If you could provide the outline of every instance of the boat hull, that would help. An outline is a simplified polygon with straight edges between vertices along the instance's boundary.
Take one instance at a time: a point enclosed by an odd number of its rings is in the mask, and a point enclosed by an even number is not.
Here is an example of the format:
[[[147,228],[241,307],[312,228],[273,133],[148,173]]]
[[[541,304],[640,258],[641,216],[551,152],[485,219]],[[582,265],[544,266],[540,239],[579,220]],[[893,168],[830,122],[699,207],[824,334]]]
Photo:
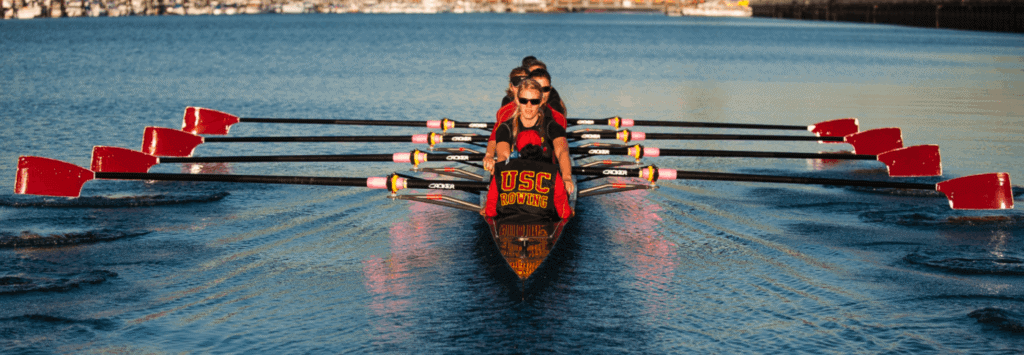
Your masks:
[[[543,223],[520,223],[497,221],[491,218],[485,218],[490,229],[493,242],[508,267],[518,278],[519,282],[524,283],[541,268],[558,245],[569,219]]]

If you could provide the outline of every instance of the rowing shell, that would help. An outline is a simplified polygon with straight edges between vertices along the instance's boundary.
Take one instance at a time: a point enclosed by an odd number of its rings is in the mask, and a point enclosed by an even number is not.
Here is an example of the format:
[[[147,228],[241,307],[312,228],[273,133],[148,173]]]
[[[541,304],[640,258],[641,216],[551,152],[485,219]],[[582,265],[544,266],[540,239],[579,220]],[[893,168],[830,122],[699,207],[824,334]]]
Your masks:
[[[541,267],[559,244],[565,226],[569,219],[545,223],[522,224],[514,223],[505,223],[489,218],[485,219],[491,231],[492,238],[498,250],[506,262],[509,269],[517,275],[520,283],[524,285],[537,270]]]
[[[520,286],[524,288],[532,275],[540,268],[557,247],[565,226],[571,218],[548,222],[529,221],[525,223],[513,221],[514,217],[501,220],[485,217],[486,222],[490,228],[492,240],[505,261],[508,269],[517,275]],[[578,187],[567,196],[570,208],[575,210],[579,190]],[[488,192],[483,192],[481,196],[480,206],[486,206]],[[574,175],[573,182],[575,186],[579,182]],[[570,157],[571,164],[575,166],[575,161]]]

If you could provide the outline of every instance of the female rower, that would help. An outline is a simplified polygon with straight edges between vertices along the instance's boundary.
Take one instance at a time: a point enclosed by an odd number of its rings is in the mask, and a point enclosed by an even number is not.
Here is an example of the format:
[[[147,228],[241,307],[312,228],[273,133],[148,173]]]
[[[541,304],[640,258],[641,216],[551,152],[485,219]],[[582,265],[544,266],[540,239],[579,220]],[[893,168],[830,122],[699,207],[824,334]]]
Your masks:
[[[529,71],[523,67],[516,67],[510,71],[508,88],[506,90],[506,95],[503,97],[500,109],[503,109],[514,101],[517,93],[516,88],[522,80],[528,77]]]
[[[552,116],[565,128],[567,128],[567,124],[565,112],[566,111],[564,103],[558,98],[556,93],[551,85],[551,77],[546,69],[537,69],[530,71],[529,78],[538,82],[541,86],[542,97],[545,108],[556,111]]]
[[[511,118],[495,128],[493,133],[496,142],[495,157],[499,161],[505,161],[511,157],[514,144],[519,133],[525,130],[535,130],[541,139],[545,157],[557,165],[566,189],[570,194],[576,189],[572,181],[572,170],[565,128],[550,117],[546,113],[541,107],[543,100],[540,82],[530,79],[525,79],[518,88],[517,109]],[[493,174],[494,161],[485,157],[483,167]]]
[[[559,94],[553,87],[550,87],[549,92],[546,92],[546,97],[547,101],[552,108],[567,117],[567,108],[564,103]],[[532,56],[524,58],[522,66],[526,68],[531,75],[536,71],[543,70],[547,73],[547,68],[546,64]],[[551,76],[547,75],[548,84],[550,84]]]
[[[517,96],[518,91],[518,87],[522,81],[528,78],[528,71],[522,67],[517,67],[512,70],[509,75],[509,86],[506,90],[506,95],[502,102],[502,107],[497,111],[496,118],[495,128],[510,117],[516,112],[517,105],[514,101]],[[489,172],[493,166],[496,146],[495,138],[493,129],[487,145],[484,161],[484,164]]]
[[[540,91],[543,93],[540,108],[543,115],[550,118],[561,126],[563,133],[567,128],[567,122],[566,118],[563,114],[552,108],[546,101],[549,96],[547,93],[552,91],[550,84],[550,76],[545,69],[539,69],[530,73],[530,78],[540,84]],[[492,132],[489,139],[483,163],[486,169],[490,171],[490,166],[493,166],[493,160],[495,156],[496,148],[496,137],[497,127],[507,120],[516,113],[520,105],[514,102],[504,106],[497,112],[495,128]]]

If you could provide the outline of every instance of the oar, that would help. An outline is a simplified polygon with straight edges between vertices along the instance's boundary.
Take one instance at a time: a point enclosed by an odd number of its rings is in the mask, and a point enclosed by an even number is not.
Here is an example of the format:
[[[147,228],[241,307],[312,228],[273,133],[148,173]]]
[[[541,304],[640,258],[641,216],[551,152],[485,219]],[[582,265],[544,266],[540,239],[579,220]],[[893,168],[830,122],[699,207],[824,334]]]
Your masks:
[[[97,146],[93,148],[91,170],[98,172],[147,172],[152,166],[162,163],[222,163],[275,162],[383,162],[410,163],[417,167],[420,163],[431,161],[478,161],[483,159],[484,154],[440,154],[417,151],[388,154],[310,155],[261,156],[174,157],[159,157],[128,149],[116,147]],[[570,154],[607,155],[623,155],[635,158],[666,156],[689,156],[767,158],[825,159],[850,160],[875,160],[885,163],[890,176],[903,177],[938,176],[942,171],[938,145],[926,145],[901,148],[877,155],[864,155],[825,153],[804,153],[704,150],[664,149],[636,145],[632,147],[588,148],[570,148]]]
[[[253,156],[182,157],[160,157],[128,149],[118,147],[96,146],[93,150],[91,164],[91,170],[95,172],[132,172],[141,173],[148,172],[153,165],[164,163],[241,163],[264,162],[383,162],[410,163],[417,166],[421,163],[429,161],[479,161],[484,158],[484,154],[447,154],[429,153],[418,151],[387,154],[316,155]]]
[[[903,147],[901,129],[894,127],[881,128],[850,134],[843,137],[820,137],[781,135],[742,135],[720,134],[686,134],[664,133],[648,133],[625,130],[617,131],[587,131],[587,130],[568,132],[566,136],[578,139],[615,139],[624,142],[647,140],[742,140],[765,141],[811,141],[841,143],[847,143],[853,145],[855,154],[877,155],[884,152]]]
[[[935,184],[858,180],[777,176],[689,171],[647,167],[636,169],[599,168],[574,168],[572,173],[580,175],[617,176],[641,178],[650,181],[681,179],[777,183],[824,185],[929,190],[939,191],[945,194],[952,209],[969,210],[1013,209],[1012,187],[1009,174],[1004,172],[973,175],[942,181]]]
[[[142,151],[148,154],[156,156],[183,157],[190,157],[197,146],[204,143],[223,142],[400,142],[435,145],[446,141],[455,142],[488,142],[489,136],[483,135],[450,135],[434,133],[403,136],[317,136],[295,137],[204,137],[173,129],[157,127],[146,127],[143,142]]]
[[[182,130],[194,134],[227,135],[231,125],[242,122],[263,123],[323,124],[422,127],[445,130],[453,128],[462,128],[493,129],[494,123],[470,122],[458,122],[445,118],[441,120],[415,121],[367,120],[333,119],[277,118],[246,118],[211,109],[196,107],[187,107],[184,114]],[[570,125],[586,125],[605,124],[615,128],[640,126],[753,129],[784,130],[807,130],[820,137],[830,136],[840,137],[858,132],[859,126],[858,120],[854,118],[846,118],[826,121],[807,126],[700,122],[639,120],[625,119],[617,116],[605,119],[590,119],[576,118],[567,120]]]
[[[186,132],[161,127],[146,127],[143,141],[142,152],[157,156],[189,157],[199,144],[217,142],[407,142],[434,145],[447,141],[454,142],[488,142],[489,136],[468,134],[454,135],[433,133],[404,136],[316,136],[294,137],[204,137]],[[855,154],[877,154],[903,147],[900,128],[879,128],[842,137],[807,137],[793,136],[745,135],[681,134],[673,134],[634,132],[624,130],[616,132],[601,132],[579,131],[570,132],[567,136],[578,139],[616,139],[625,142],[649,139],[712,140],[756,140],[779,141],[815,141],[853,144]]]
[[[481,191],[487,189],[487,183],[478,182],[417,180],[402,178],[398,176],[362,178],[239,175],[123,173],[95,172],[71,164],[48,158],[24,156],[19,158],[15,192],[21,194],[74,197],[80,196],[81,189],[85,182],[95,179],[198,181],[347,186],[364,186],[377,189],[387,189],[393,193],[403,188],[413,188]],[[632,176],[652,181],[682,179],[828,185],[933,190],[943,192],[949,200],[952,209],[1013,209],[1013,200],[1009,173],[992,173],[975,175],[953,179],[931,184],[775,176],[686,171],[650,167],[636,169],[594,168],[578,167],[573,169],[575,175]]]
[[[704,128],[749,129],[782,130],[790,130],[809,131],[820,137],[842,137],[859,131],[859,121],[855,118],[845,118],[820,122],[815,124],[805,126],[801,125],[779,125],[703,122],[681,121],[659,121],[626,119],[617,116],[612,118],[600,119],[572,118],[568,119],[569,125],[607,125],[618,129],[624,127],[642,126],[659,127],[681,127]]]
[[[72,164],[48,158],[29,156],[21,156],[19,161],[15,189],[15,193],[22,194],[53,196],[78,197],[85,182],[95,179],[183,181],[232,182],[243,183],[348,186],[363,186],[374,189],[386,189],[394,193],[401,189],[409,188],[474,191],[482,191],[488,189],[488,183],[478,182],[407,179],[397,176],[361,178],[337,177],[279,176],[207,174],[166,174],[144,173],[95,172]]]
[[[219,111],[197,107],[187,107],[184,114],[182,131],[197,134],[224,135],[228,134],[231,125],[242,122],[263,123],[319,124],[352,125],[391,126],[416,127],[424,127],[434,129],[467,128],[474,128],[490,130],[495,124],[491,123],[471,122],[467,123],[450,120],[446,118],[439,120],[417,121],[367,120],[333,119],[269,118],[244,118]]]
[[[942,175],[942,167],[938,145],[920,145],[895,149],[878,154],[803,153],[710,150],[664,149],[636,145],[632,147],[615,147],[571,148],[570,152],[574,154],[605,155],[625,155],[639,159],[645,157],[672,156],[705,157],[777,158],[814,159],[858,160],[876,160],[886,165],[889,176],[898,177],[913,177],[936,176]]]

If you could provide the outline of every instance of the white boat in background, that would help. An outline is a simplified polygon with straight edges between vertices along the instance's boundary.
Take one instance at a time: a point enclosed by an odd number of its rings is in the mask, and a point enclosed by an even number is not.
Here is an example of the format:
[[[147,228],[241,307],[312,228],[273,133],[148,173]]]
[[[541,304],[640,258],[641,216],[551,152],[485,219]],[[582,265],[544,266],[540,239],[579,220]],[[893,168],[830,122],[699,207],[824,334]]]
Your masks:
[[[303,2],[290,2],[280,6],[279,13],[286,14],[300,14],[308,12],[307,9],[307,5]]]
[[[15,16],[18,19],[32,19],[37,17],[41,17],[42,13],[42,7],[36,4],[20,7]]]
[[[682,15],[687,16],[718,17],[752,17],[752,9],[749,5],[749,0],[732,1],[722,0],[713,0],[699,4],[695,7],[682,7]]]

